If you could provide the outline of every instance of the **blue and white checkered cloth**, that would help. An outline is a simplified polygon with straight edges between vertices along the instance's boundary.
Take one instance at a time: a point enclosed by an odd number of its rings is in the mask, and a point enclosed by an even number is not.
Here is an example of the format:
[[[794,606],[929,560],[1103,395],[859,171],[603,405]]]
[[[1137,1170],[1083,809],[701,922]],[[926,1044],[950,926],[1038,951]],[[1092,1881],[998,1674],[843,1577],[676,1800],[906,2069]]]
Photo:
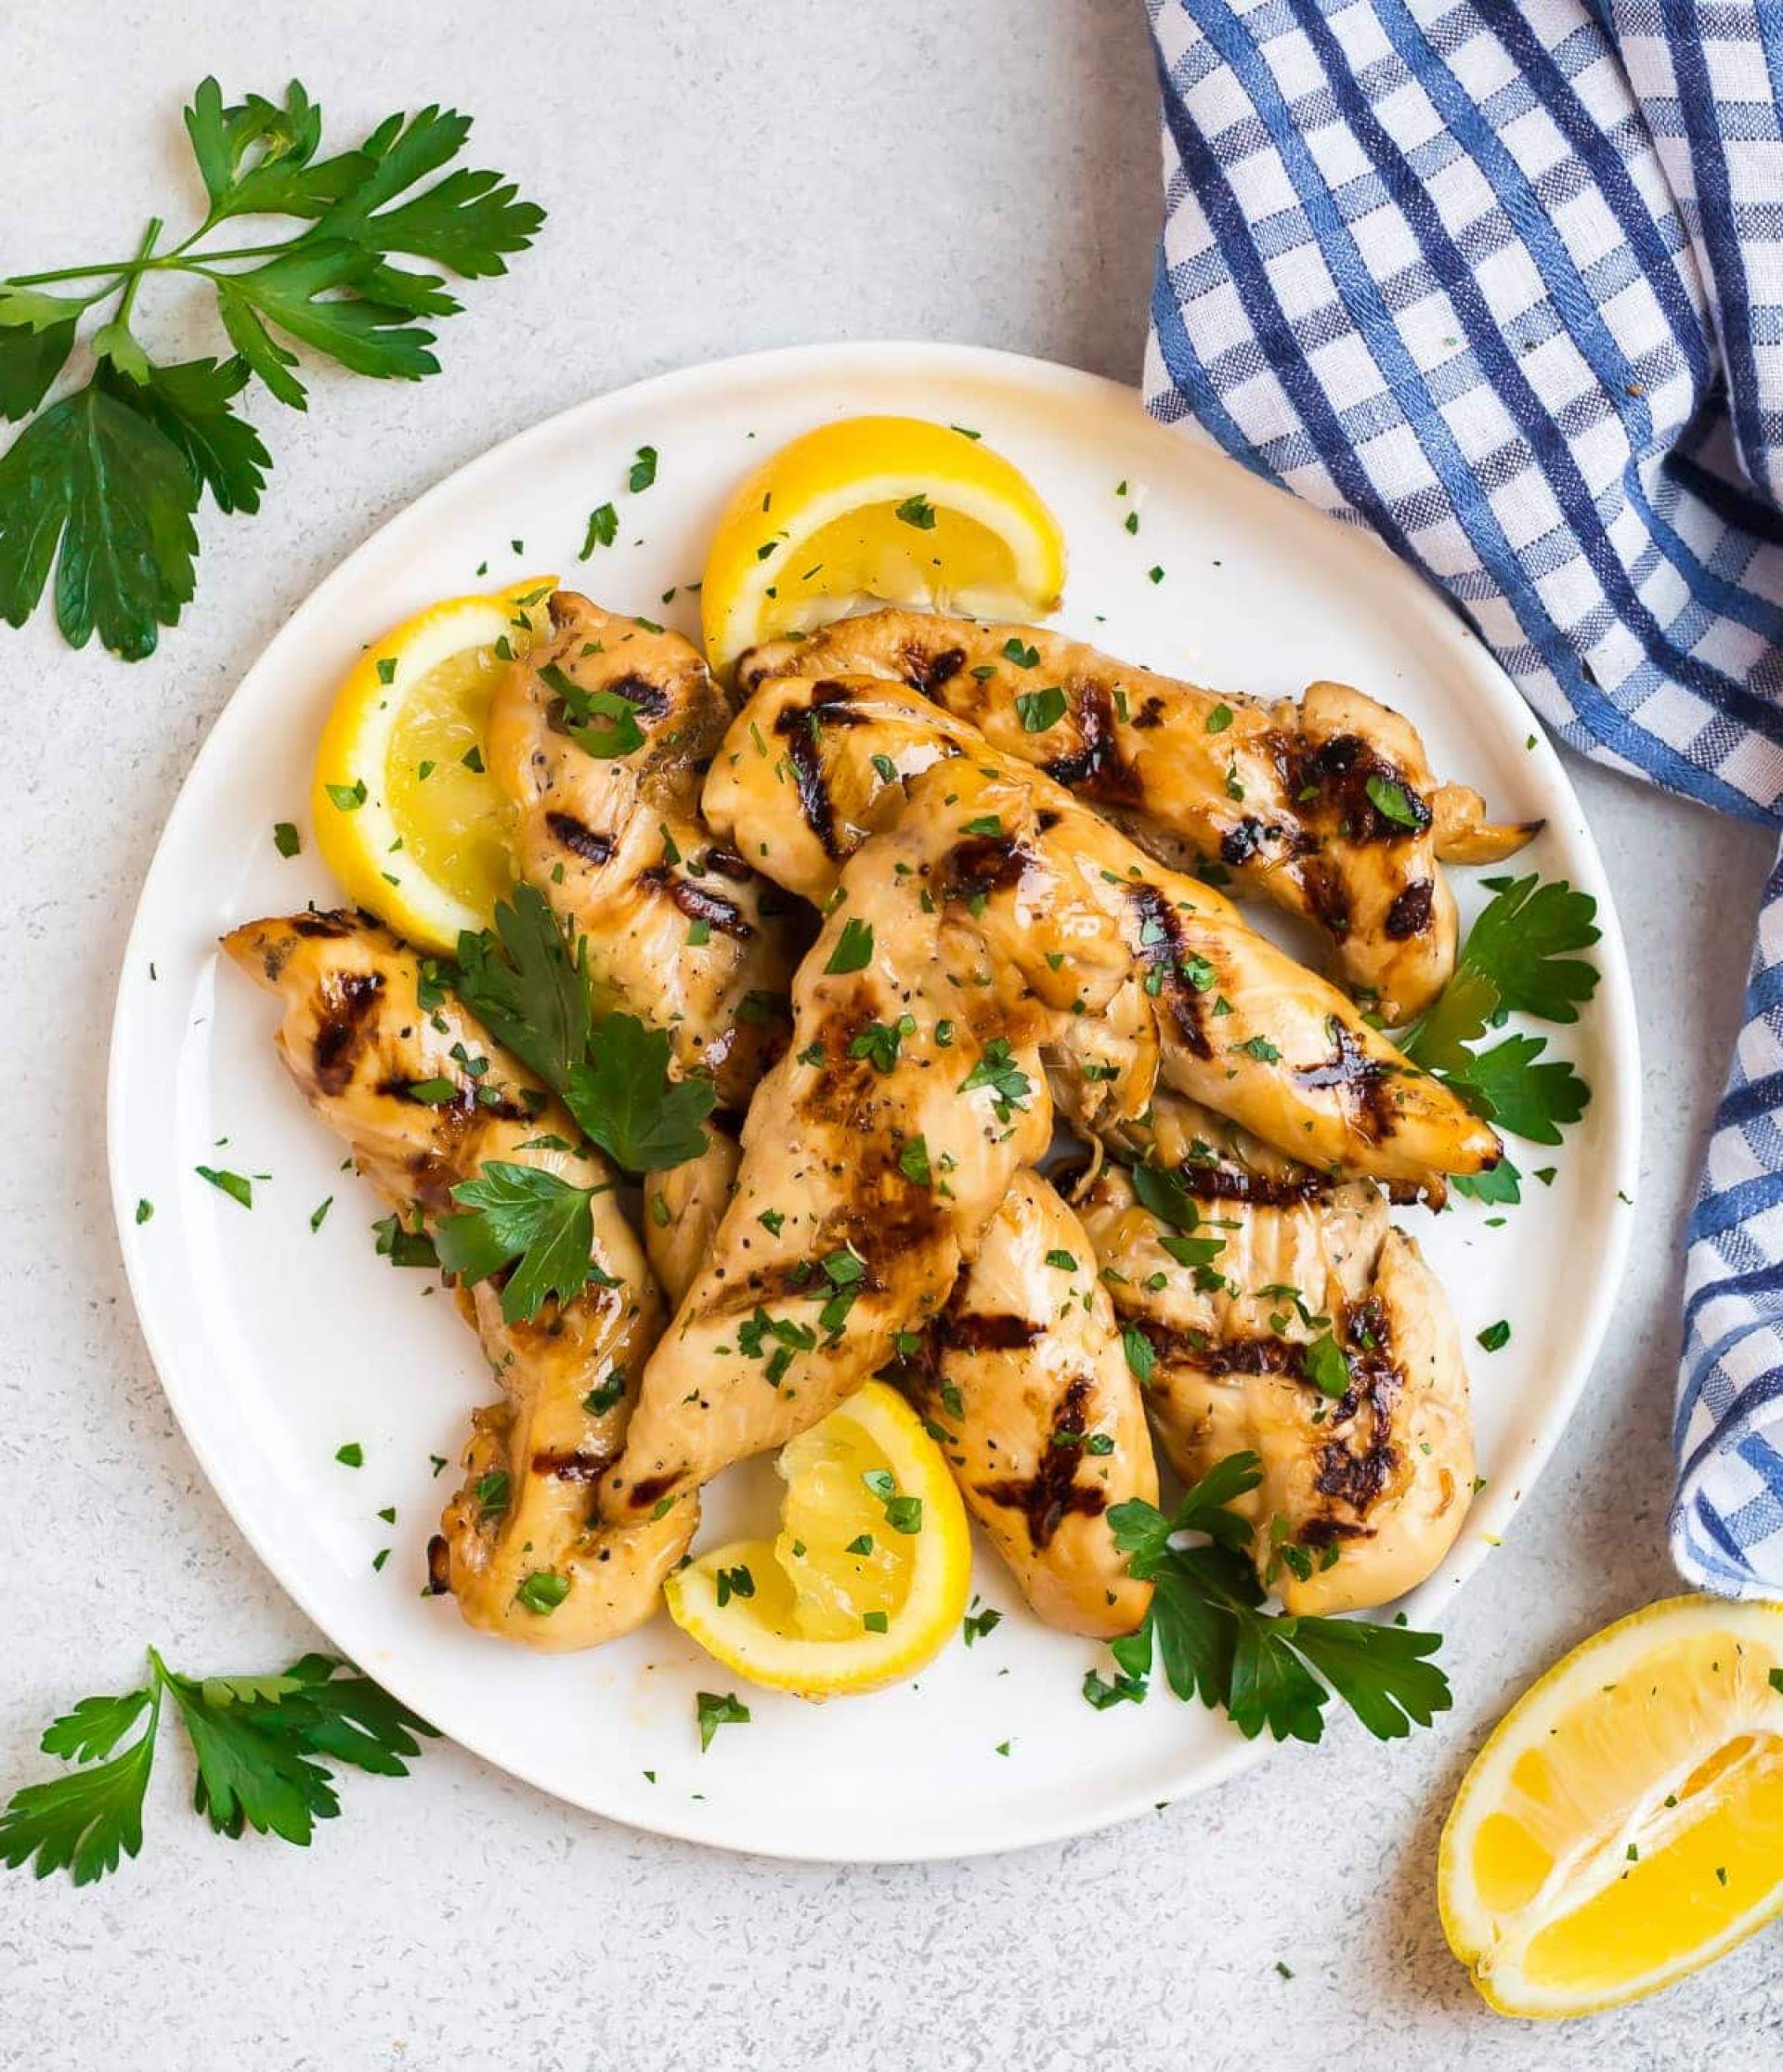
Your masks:
[[[1573,749],[1728,812],[1783,821],[1783,0],[1149,0],[1162,82],[1166,206],[1146,371],[1147,405],[1322,508],[1368,525],[1460,606],[1550,726]],[[1767,886],[1742,1030],[1690,1230],[1671,1548],[1686,1579],[1727,1595],[1783,1594],[1783,864]]]

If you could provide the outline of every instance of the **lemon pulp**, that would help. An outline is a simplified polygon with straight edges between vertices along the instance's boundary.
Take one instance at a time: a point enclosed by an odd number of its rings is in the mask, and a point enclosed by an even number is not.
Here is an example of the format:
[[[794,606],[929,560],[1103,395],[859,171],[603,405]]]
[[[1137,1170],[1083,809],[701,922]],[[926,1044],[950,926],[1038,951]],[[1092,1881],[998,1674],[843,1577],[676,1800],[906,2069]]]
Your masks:
[[[385,761],[384,797],[393,818],[399,825],[408,861],[429,880],[447,887],[468,907],[486,916],[511,889],[515,876],[511,846],[514,810],[479,763],[488,716],[496,685],[507,666],[491,647],[476,647],[449,657],[427,671],[406,694],[391,735]]]

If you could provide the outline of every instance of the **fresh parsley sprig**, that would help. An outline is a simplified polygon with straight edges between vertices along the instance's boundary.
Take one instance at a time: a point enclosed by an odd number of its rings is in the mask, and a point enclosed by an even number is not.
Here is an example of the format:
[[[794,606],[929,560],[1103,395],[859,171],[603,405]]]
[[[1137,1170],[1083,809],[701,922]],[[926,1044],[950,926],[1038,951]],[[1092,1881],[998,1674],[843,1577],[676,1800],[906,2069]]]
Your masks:
[[[471,118],[435,106],[386,118],[356,149],[320,159],[321,112],[295,81],[280,102],[255,95],[226,106],[215,79],[204,80],[184,116],[207,204],[202,222],[176,246],[161,250],[162,218],[151,218],[133,257],[0,279],[0,418],[32,421],[0,460],[0,616],[18,627],[35,610],[55,565],[55,612],[65,637],[78,648],[93,635],[125,660],[145,658],[193,593],[198,541],[191,521],[206,490],[223,513],[255,513],[271,460],[257,433],[233,406],[253,379],[288,408],[306,408],[294,345],[367,376],[413,380],[438,371],[430,323],[460,310],[441,274],[395,264],[397,254],[467,279],[499,275],[541,228],[544,213],[495,173],[457,167],[423,187],[463,149]],[[155,362],[134,329],[143,283],[172,273],[202,282],[213,293],[232,358]],[[305,227],[271,241],[207,245],[202,241],[233,217],[292,217]],[[107,302],[111,311],[86,340],[93,364],[88,379],[41,409],[70,360],[87,314]]]
[[[592,1009],[585,941],[574,946],[539,890],[523,883],[496,911],[494,931],[462,934],[449,984],[484,1027],[558,1094],[583,1134],[630,1174],[660,1171],[700,1155],[708,1142],[701,1124],[715,1103],[715,1088],[704,1075],[671,1078],[670,1037],[618,1011],[597,1021]],[[452,1192],[462,1213],[439,1219],[435,1237],[441,1263],[471,1285],[512,1266],[501,1294],[502,1313],[509,1323],[531,1321],[549,1297],[570,1301],[590,1280],[615,1286],[592,1258],[592,1189],[537,1168],[495,1160]]]
[[[317,1822],[340,1812],[330,1765],[347,1765],[383,1776],[401,1777],[433,1727],[337,1657],[306,1654],[280,1675],[196,1677],[171,1671],[151,1647],[149,1682],[122,1695],[87,1698],[53,1723],[41,1739],[42,1750],[77,1766],[62,1777],[20,1789],[0,1813],[0,1860],[12,1869],[32,1861],[37,1878],[66,1868],[77,1885],[95,1882],[140,1851],[144,1796],[152,1769],[163,1700],[170,1699],[190,1743],[197,1768],[194,1805],[217,1832],[237,1839],[249,1828],[307,1846]],[[120,1753],[113,1753],[146,1714],[143,1731]]]
[[[1087,1695],[1097,1707],[1145,1696],[1155,1653],[1170,1688],[1180,1699],[1225,1711],[1247,1739],[1267,1730],[1276,1739],[1318,1742],[1324,1729],[1323,1709],[1334,1695],[1346,1702],[1370,1732],[1381,1740],[1401,1738],[1451,1704],[1447,1676],[1431,1661],[1440,1636],[1393,1625],[1269,1612],[1249,1557],[1252,1523],[1230,1505],[1263,1479],[1256,1453],[1229,1455],[1189,1490],[1173,1516],[1138,1499],[1113,1507],[1107,1515],[1116,1545],[1127,1556],[1128,1573],[1153,1583],[1153,1600],[1141,1628],[1110,1645],[1121,1675],[1112,1684],[1087,1685]],[[1178,1538],[1191,1532],[1204,1535],[1200,1544],[1178,1545]]]
[[[1563,1128],[1580,1120],[1590,1099],[1590,1087],[1565,1060],[1545,1059],[1546,1037],[1516,1034],[1488,1049],[1482,1040],[1516,1011],[1561,1024],[1577,1023],[1581,1005],[1593,997],[1598,980],[1596,968],[1577,955],[1599,941],[1594,899],[1563,880],[1544,882],[1532,876],[1484,880],[1495,895],[1474,922],[1449,982],[1436,1002],[1399,1042],[1404,1055],[1447,1082],[1474,1108],[1501,1129],[1538,1143],[1559,1144]],[[1460,1191],[1491,1202],[1516,1202],[1519,1175],[1508,1158],[1492,1174],[1451,1182]]]

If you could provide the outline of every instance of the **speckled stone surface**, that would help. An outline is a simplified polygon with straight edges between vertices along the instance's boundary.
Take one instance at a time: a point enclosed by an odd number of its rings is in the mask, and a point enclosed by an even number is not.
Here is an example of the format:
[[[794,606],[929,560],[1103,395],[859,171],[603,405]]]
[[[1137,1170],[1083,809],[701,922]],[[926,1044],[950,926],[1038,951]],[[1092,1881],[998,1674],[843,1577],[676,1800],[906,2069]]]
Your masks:
[[[280,10],[151,0],[19,0],[0,15],[6,104],[0,269],[126,250],[149,210],[190,190],[176,109],[206,69],[233,95],[300,74],[342,127],[435,98],[475,111],[475,161],[514,173],[553,216],[543,243],[445,330],[443,374],[414,388],[319,376],[308,417],[259,410],[278,468],[258,520],[205,518],[199,603],[153,660],[134,670],[63,648],[42,623],[0,636],[7,749],[0,772],[0,958],[9,1009],[0,1219],[7,1314],[0,1343],[0,1779],[43,1775],[34,1737],[59,1706],[131,1675],[145,1639],[197,1667],[267,1665],[317,1638],[241,1541],[175,1429],[132,1319],[104,1181],[102,1092],[111,989],[136,890],[174,790],[234,683],[292,607],[373,526],[489,442],[590,393],[709,356],[823,336],[957,338],[1005,345],[1132,379],[1139,370],[1158,205],[1151,70],[1138,0],[918,0],[874,9],[829,0],[539,0],[520,10],[460,0],[316,0]],[[988,1861],[905,1869],[792,1868],[659,1842],[566,1809],[449,1747],[403,1785],[358,1780],[313,1850],[215,1841],[183,1806],[189,1782],[172,1743],[152,1790],[144,1857],[95,1891],[0,1873],[0,2065],[30,2072],[103,2067],[1059,2067],[1656,2068],[1775,2066],[1783,2049],[1783,1945],[1776,1933],[1647,2006],[1555,2031],[1486,2013],[1445,1951],[1433,1904],[1434,1844],[1444,1805],[1469,1755],[1515,1689],[1594,1626],[1673,1586],[1662,1548],[1682,1223],[1737,1007],[1767,840],[1603,775],[1574,769],[1621,905],[1642,1007],[1646,1137],[1633,1267],[1593,1388],[1513,1534],[1455,1608],[1447,1651],[1457,1707],[1441,1730],[1387,1753],[1348,1728],[1201,1798],[1104,1835]],[[149,330],[182,319],[177,293],[146,311]]]

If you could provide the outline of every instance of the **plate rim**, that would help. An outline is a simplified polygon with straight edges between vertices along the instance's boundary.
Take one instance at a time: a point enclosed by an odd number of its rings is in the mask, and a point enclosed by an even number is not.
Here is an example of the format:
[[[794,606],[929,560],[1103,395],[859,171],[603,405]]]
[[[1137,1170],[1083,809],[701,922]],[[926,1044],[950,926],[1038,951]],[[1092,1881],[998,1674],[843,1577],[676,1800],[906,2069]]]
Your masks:
[[[164,811],[120,958],[108,1037],[105,1113],[107,1167],[112,1210],[133,1309],[161,1388],[210,1488],[272,1580],[342,1654],[358,1659],[336,1636],[336,1609],[324,1618],[307,1584],[292,1581],[232,1470],[207,1439],[196,1392],[189,1394],[146,1296],[149,1273],[123,1168],[124,1087],[133,975],[148,954],[142,939],[175,817],[241,731],[245,693],[350,585],[354,569],[395,530],[424,523],[433,507],[559,435],[574,422],[641,403],[671,403],[679,394],[711,382],[768,375],[793,382],[804,371],[1000,380],[1024,389],[1072,393],[1087,401],[1141,403],[1139,388],[1083,369],[995,346],[938,341],[853,340],[777,346],[688,363],[579,399],[514,432],[438,478],[358,541],[299,602],[235,682]],[[985,1831],[864,1852],[760,1836],[737,1840],[665,1808],[652,1818],[602,1803],[597,1771],[590,1790],[570,1791],[480,1733],[440,1729],[443,1737],[535,1790],[620,1826],[737,1854],[813,1863],[894,1863],[960,1860],[1059,1842],[1112,1828],[1153,1808],[1146,1794],[1023,1823],[1019,1838]],[[1597,844],[1552,737],[1538,726],[1539,752],[1578,810],[1574,842],[1597,879],[1600,984],[1593,1009],[1602,1016],[1614,1097],[1608,1127],[1613,1182],[1632,1203],[1638,1180],[1641,1134],[1639,1033],[1620,918]],[[1633,1217],[1610,1218],[1606,1264],[1582,1323],[1581,1351],[1566,1387],[1552,1396],[1536,1438],[1519,1466],[1519,1495],[1525,1499],[1552,1459],[1595,1366],[1626,1271]],[[1194,1796],[1252,1767],[1280,1744],[1232,1736],[1229,1746],[1204,1763],[1175,1797]],[[1498,1544],[1477,1533],[1410,1596],[1448,1605]],[[1384,547],[1408,610],[1451,631],[1454,624],[1442,593]],[[1468,628],[1465,653],[1494,697],[1536,716],[1490,648]],[[378,1667],[378,1681],[425,1717],[428,1712],[398,1662]],[[1183,426],[1202,457],[1241,465]]]

